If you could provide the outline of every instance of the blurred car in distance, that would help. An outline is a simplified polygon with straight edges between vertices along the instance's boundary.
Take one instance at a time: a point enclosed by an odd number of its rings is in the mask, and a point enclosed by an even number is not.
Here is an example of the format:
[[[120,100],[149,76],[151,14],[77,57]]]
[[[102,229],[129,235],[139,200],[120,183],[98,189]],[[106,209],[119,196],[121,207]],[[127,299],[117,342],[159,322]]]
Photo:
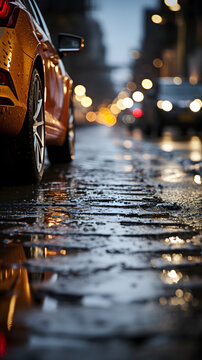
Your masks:
[[[80,51],[84,43],[81,37],[69,34],[58,34],[58,48],[54,48],[47,26],[35,0],[0,0],[0,122],[0,164],[1,174],[17,181],[28,183],[35,183],[41,180],[44,170],[44,163],[45,145],[47,146],[49,159],[52,163],[59,162],[70,162],[74,156],[74,117],[71,96],[73,82],[65,69],[61,57],[69,53]]]
[[[202,128],[202,84],[193,85],[187,80],[183,80],[180,78],[159,78],[155,89],[151,90],[145,98],[144,107],[144,112],[145,116],[144,121],[145,130],[152,133],[152,129],[157,135],[161,135],[162,131],[165,126],[177,126],[185,133],[190,127],[199,130]]]

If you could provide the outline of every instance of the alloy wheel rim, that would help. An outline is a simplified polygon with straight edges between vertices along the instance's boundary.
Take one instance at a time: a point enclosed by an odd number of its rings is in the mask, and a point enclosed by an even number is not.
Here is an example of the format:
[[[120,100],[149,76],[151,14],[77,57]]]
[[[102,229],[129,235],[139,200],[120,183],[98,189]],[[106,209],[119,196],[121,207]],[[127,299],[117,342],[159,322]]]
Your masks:
[[[42,171],[44,162],[45,141],[44,132],[44,126],[45,126],[44,122],[43,103],[42,92],[39,78],[37,77],[34,84],[34,95],[33,97],[34,101],[33,105],[34,109],[33,114],[34,112],[33,119],[33,134],[34,152],[37,170],[39,174]]]

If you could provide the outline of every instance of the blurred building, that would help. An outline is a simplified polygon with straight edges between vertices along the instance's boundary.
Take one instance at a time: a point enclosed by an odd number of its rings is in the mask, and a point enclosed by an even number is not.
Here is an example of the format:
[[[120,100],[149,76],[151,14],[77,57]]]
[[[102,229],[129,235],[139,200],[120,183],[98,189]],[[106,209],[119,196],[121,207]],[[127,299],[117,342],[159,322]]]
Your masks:
[[[168,7],[163,0],[159,0],[159,5],[156,10],[145,10],[145,23],[144,36],[139,58],[134,61],[133,68],[134,79],[138,84],[146,77],[152,78],[161,77],[172,77],[177,76],[189,79],[191,83],[195,83],[202,82],[202,0],[179,0],[177,8]]]

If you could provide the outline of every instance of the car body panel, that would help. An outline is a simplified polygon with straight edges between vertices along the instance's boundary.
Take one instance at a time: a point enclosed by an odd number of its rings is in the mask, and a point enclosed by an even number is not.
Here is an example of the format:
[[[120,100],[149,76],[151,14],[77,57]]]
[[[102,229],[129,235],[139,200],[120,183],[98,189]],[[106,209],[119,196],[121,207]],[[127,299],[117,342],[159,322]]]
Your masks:
[[[66,72],[63,64],[51,40],[38,23],[29,13],[22,3],[17,2],[20,9],[15,28],[0,27],[0,68],[9,72],[11,76],[15,90],[14,94],[9,87],[4,85],[0,85],[0,97],[8,98],[14,104],[11,106],[7,106],[0,105],[0,133],[10,136],[15,136],[19,134],[22,128],[26,115],[30,81],[34,67],[40,62],[43,70],[44,94],[45,127],[46,137],[46,145],[63,145],[66,135],[68,124],[68,108],[71,95],[72,81],[70,77]]]

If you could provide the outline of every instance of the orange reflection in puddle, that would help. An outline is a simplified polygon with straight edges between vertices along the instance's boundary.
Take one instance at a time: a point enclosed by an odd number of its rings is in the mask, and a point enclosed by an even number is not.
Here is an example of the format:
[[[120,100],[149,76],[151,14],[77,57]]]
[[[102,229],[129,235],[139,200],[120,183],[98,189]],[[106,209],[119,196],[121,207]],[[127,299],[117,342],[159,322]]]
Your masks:
[[[30,307],[32,303],[32,299],[27,269],[21,267],[22,262],[26,260],[26,256],[22,245],[18,245],[16,246],[8,247],[1,249],[1,257],[6,265],[1,265],[0,270],[0,291],[2,294],[7,293],[7,296],[1,296],[0,301],[1,312],[0,313],[0,326],[5,325],[8,332],[12,329],[14,316],[16,308],[23,308]],[[10,265],[11,263],[19,264],[19,267]]]
[[[201,256],[196,256],[194,255],[190,256],[185,256],[181,254],[175,254],[175,253],[171,255],[169,254],[164,254],[162,255],[162,259],[170,263],[170,262],[176,265],[184,262],[201,263]]]
[[[175,284],[179,282],[182,278],[183,276],[181,272],[179,271],[173,270],[175,269],[169,270],[165,270],[165,268],[162,272],[161,277],[162,281],[167,284]]]
[[[164,297],[160,297],[159,299],[159,303],[163,306],[167,305],[174,306],[180,306],[181,309],[185,311],[188,310],[188,306],[190,305],[194,306],[194,307],[199,305],[199,303],[198,299],[194,298],[191,292],[189,291],[184,291],[180,288],[175,291],[175,295],[171,297],[168,298]]]
[[[179,247],[183,244],[185,244],[185,240],[184,240],[177,236],[172,236],[167,238],[166,237],[165,242],[170,245],[174,245],[175,247]]]
[[[17,310],[29,308],[33,305],[33,300],[30,285],[30,281],[44,281],[48,280],[52,277],[52,273],[35,273],[28,275],[28,270],[21,265],[27,260],[26,253],[30,252],[28,257],[36,258],[40,256],[46,257],[60,255],[66,255],[66,250],[53,251],[46,248],[42,249],[37,248],[33,250],[34,248],[26,249],[20,244],[13,244],[10,246],[1,247],[0,258],[0,291],[1,295],[0,300],[0,327],[5,335],[12,330],[14,322],[15,314]],[[4,346],[1,343],[0,346]],[[0,351],[2,351],[3,347]]]
[[[59,226],[62,224],[65,219],[69,219],[69,214],[59,211],[48,211],[48,212],[45,216],[44,222],[48,227]]]

